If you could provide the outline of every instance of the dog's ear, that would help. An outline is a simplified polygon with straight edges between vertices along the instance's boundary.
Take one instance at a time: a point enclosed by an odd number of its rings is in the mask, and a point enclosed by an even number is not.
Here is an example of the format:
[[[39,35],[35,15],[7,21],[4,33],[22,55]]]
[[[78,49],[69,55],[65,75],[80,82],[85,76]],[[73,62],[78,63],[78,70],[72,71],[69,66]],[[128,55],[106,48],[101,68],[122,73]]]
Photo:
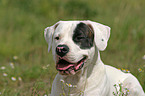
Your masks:
[[[59,22],[58,22],[52,26],[45,28],[44,35],[46,42],[47,40],[48,46],[48,53],[50,51],[52,44],[53,35],[55,30],[59,24]]]
[[[87,21],[88,24],[91,29],[92,27],[92,29],[94,32],[94,40],[95,44],[98,49],[98,50],[103,51],[106,49],[108,40],[110,36],[110,29],[111,31],[110,27],[103,25],[102,24],[90,21]]]

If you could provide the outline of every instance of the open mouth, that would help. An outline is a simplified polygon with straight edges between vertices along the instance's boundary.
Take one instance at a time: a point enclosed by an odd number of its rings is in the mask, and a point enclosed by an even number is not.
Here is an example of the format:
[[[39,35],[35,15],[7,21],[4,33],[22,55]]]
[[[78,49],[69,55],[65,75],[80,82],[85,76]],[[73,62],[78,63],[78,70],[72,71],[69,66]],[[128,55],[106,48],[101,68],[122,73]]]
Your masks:
[[[68,75],[72,74],[73,75],[84,66],[84,62],[86,61],[87,57],[88,56],[84,56],[81,60],[76,63],[71,63],[63,59],[60,59],[56,65],[56,69],[58,70],[60,74],[64,75]]]

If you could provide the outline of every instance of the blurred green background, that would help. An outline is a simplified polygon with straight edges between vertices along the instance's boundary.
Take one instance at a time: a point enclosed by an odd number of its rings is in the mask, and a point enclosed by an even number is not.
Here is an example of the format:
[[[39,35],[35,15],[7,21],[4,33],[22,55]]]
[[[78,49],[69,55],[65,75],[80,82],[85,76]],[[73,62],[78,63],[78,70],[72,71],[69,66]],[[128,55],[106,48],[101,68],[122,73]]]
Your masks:
[[[126,69],[136,76],[145,90],[145,42],[145,4],[145,0],[82,0],[0,0],[0,96],[41,96],[45,95],[50,94],[51,86],[53,80],[57,72],[56,72],[54,64],[51,53],[48,54],[47,49],[47,44],[45,41],[43,34],[44,29],[48,26],[50,26],[60,20],[91,20],[107,25],[111,27],[111,36],[108,45],[107,49],[103,52],[101,52],[101,57],[105,64],[111,65],[117,68]]]

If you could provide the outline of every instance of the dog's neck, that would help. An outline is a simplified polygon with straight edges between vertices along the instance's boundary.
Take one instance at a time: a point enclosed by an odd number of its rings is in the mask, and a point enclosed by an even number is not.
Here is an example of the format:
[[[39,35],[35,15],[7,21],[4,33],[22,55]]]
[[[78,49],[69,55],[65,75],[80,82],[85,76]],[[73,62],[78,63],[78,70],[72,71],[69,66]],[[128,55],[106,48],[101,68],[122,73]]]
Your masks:
[[[107,78],[105,74],[106,74],[105,71],[106,73],[104,66],[104,65],[101,60],[100,58],[100,54],[98,50],[97,54],[93,54],[97,56],[92,56],[94,57],[92,61],[93,62],[88,62],[89,64],[89,66],[84,68],[84,69],[75,74],[76,75],[70,76],[61,76],[61,77],[64,81],[65,83],[73,85],[75,85],[78,87],[72,88],[69,89],[71,89],[70,92],[70,93],[74,94],[72,93],[78,93],[86,91],[87,94],[87,91],[95,89],[98,89],[95,87],[99,87],[98,88],[99,92],[104,90],[99,90],[100,89],[104,89],[105,87],[103,86],[106,86],[101,84],[107,84],[102,82],[107,82],[103,80],[108,80],[105,78]],[[68,88],[67,85],[64,89],[67,91],[67,89],[65,89],[66,88]],[[65,92],[67,93],[69,92],[67,92]],[[92,79],[93,78],[95,79]],[[102,87],[104,88],[101,88]]]

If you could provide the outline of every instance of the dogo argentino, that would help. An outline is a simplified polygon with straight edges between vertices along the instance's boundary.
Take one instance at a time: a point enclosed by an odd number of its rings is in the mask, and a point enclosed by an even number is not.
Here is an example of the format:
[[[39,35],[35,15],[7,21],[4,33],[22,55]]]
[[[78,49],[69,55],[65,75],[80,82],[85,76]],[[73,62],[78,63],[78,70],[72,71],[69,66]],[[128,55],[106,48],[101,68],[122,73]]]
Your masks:
[[[115,68],[108,65],[104,65],[102,61],[101,60],[99,51],[103,51],[106,48],[108,40],[110,36],[110,27],[92,21],[86,20],[88,21],[60,21],[53,25],[54,26],[48,27],[46,28],[44,34],[46,40],[48,44],[48,53],[52,47],[52,52],[55,63],[56,68],[58,71],[58,73],[55,78],[53,82],[51,94],[51,96],[145,96],[145,94],[138,80],[130,73],[124,73],[121,71]],[[121,94],[123,95],[118,95]]]

